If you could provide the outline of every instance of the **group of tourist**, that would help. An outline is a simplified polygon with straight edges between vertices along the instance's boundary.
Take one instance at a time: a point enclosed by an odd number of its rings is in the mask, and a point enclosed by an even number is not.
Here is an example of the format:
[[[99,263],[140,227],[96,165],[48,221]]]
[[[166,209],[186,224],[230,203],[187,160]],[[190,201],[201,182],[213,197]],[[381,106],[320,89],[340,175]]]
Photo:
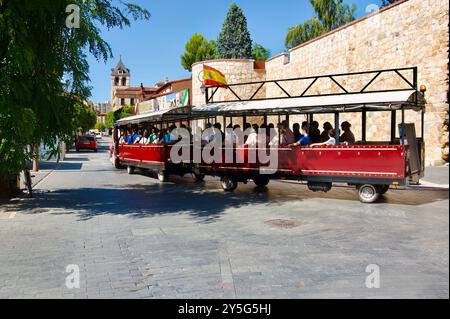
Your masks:
[[[225,134],[220,123],[211,124],[207,123],[204,130],[201,130],[203,143],[210,143],[217,141],[238,145],[257,146],[266,145],[273,146],[286,145],[291,147],[296,146],[303,146],[336,145],[335,132],[331,123],[327,122],[323,123],[323,131],[321,132],[317,121],[299,123],[295,123],[291,131],[287,121],[283,121],[277,125],[277,130],[276,132],[274,124],[263,124],[260,126],[256,124],[245,123],[242,130],[239,124],[234,125],[230,124],[226,128],[232,130],[232,134]],[[124,129],[121,134],[119,141],[120,144],[156,144],[177,142],[181,137],[175,133],[177,128],[176,124],[169,127],[160,129],[153,127],[142,129]],[[351,130],[351,125],[348,121],[341,124],[342,134],[340,137],[340,143],[344,145],[350,145],[355,143],[355,137]],[[190,128],[181,123],[180,128],[185,129],[192,138],[192,132]],[[251,132],[245,136],[243,132]],[[266,134],[259,134],[264,131]]]
[[[283,131],[285,135],[287,145],[292,146],[308,146],[306,145],[315,146],[329,146],[336,145],[335,131],[330,123],[326,121],[323,125],[323,131],[320,133],[319,124],[316,120],[310,123],[304,121],[301,126],[297,122],[293,126],[293,132],[288,127],[284,126]],[[339,138],[340,145],[350,145],[356,142],[354,135],[351,130],[351,124],[346,121],[341,124],[342,134]]]
[[[177,127],[172,126],[167,129],[160,129],[153,127],[147,129],[141,130],[136,128],[132,130],[123,130],[119,142],[121,144],[154,144],[174,142],[178,140],[176,136],[171,132]]]

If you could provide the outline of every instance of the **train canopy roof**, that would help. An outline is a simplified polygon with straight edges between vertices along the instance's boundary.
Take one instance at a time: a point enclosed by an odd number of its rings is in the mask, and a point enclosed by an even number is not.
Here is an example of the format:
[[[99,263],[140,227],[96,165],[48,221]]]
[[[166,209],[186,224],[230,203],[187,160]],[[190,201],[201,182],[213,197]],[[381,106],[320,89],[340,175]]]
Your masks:
[[[423,94],[415,90],[411,89],[409,90],[403,90],[363,93],[311,96],[286,98],[264,99],[245,101],[221,102],[208,104],[198,107],[192,108],[192,114],[200,116],[202,115],[207,116],[221,114],[265,114],[296,113],[300,114],[305,113],[329,113],[340,112],[381,111],[408,109],[418,111],[424,109],[425,101]]]
[[[177,120],[185,118],[190,115],[190,111],[191,111],[190,107],[178,107],[176,108],[165,109],[148,113],[128,117],[118,120],[114,125],[119,126],[130,124],[137,124],[145,122],[157,122],[167,120]]]

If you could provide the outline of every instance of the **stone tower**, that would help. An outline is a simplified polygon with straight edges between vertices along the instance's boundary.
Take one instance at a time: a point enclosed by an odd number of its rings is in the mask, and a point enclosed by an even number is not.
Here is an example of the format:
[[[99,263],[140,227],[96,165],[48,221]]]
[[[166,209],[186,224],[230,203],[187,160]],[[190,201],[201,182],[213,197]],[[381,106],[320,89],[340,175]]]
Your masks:
[[[116,89],[121,88],[125,88],[130,87],[130,75],[131,77],[130,71],[123,63],[121,57],[116,67],[112,69],[111,76],[111,101],[113,102],[115,98],[115,93]]]

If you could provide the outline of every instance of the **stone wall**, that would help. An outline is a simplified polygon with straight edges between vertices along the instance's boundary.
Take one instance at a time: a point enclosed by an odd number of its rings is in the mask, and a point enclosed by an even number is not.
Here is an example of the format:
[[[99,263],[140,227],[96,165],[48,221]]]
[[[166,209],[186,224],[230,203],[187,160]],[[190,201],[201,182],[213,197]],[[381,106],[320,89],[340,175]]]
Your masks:
[[[397,4],[379,13],[373,14],[354,23],[291,50],[289,63],[285,64],[285,58],[281,55],[266,62],[267,79],[276,79],[335,73],[341,73],[418,66],[418,83],[427,85],[425,125],[426,156],[428,166],[442,162],[443,152],[448,152],[448,127],[443,126],[448,113],[448,74],[449,0],[409,0]],[[368,113],[368,139],[377,140],[389,139],[390,114]],[[378,79],[370,89],[381,89],[393,87],[400,88],[399,77],[392,73]],[[324,81],[316,87],[315,93],[339,92],[339,88],[328,81]],[[367,79],[362,76],[345,79],[341,79],[349,89],[356,89]],[[348,120],[352,122],[354,128],[360,127],[361,119],[359,114],[349,114],[341,116],[341,121]],[[417,131],[420,132],[420,118],[413,112],[407,112],[406,118],[407,122],[415,122]],[[280,92],[277,88],[267,89],[267,96],[279,96]],[[287,90],[301,90],[308,83],[299,83]],[[356,138],[361,136],[360,132],[355,131]],[[410,74],[403,74],[411,79]],[[316,117],[320,122],[321,116]],[[447,142],[447,150],[444,149]]]
[[[193,65],[192,72],[192,86],[193,90],[192,99],[192,105],[196,106],[205,104],[205,95],[201,93],[200,88],[202,84],[200,80],[202,77],[203,65],[205,64],[216,69],[221,71],[226,77],[228,84],[261,81],[265,80],[265,70],[261,69],[255,68],[255,60],[226,59],[222,59],[220,60],[213,60],[200,62]],[[259,85],[250,85],[246,86],[234,88],[233,89],[241,98],[250,98],[253,92],[255,92]],[[219,100],[234,100],[237,98],[228,90],[221,89],[214,95],[214,99]],[[258,93],[257,98],[264,98],[266,94],[264,88]]]
[[[428,89],[426,93],[425,137],[427,166],[441,164],[446,152],[448,162],[448,121],[449,59],[449,0],[405,0],[349,24],[290,50],[288,59],[282,54],[266,61],[265,70],[258,70],[254,68],[253,60],[217,60],[198,63],[193,66],[193,106],[205,104],[205,97],[200,90],[201,83],[197,77],[204,63],[216,68],[225,74],[229,83],[292,78],[325,74],[343,73],[418,66],[418,83],[426,85]],[[367,139],[374,141],[387,141],[390,136],[390,113],[369,112],[367,123]],[[390,73],[379,77],[369,89],[403,88],[404,84],[396,74]],[[348,90],[357,90],[369,80],[372,75],[338,78]],[[330,81],[319,80],[309,94],[339,92],[339,87]],[[341,114],[341,122],[346,120],[352,122],[356,139],[361,138],[361,115],[357,113]],[[274,84],[269,84],[260,92],[258,97],[279,97],[284,93]],[[298,81],[285,84],[285,89],[290,93],[299,95],[310,82]],[[407,112],[405,121],[416,123],[417,132],[421,132],[420,119],[415,112]],[[222,89],[217,98],[224,99],[235,99],[231,93]],[[314,118],[322,123],[326,120],[335,123],[331,115],[318,115]],[[245,91],[240,93],[244,95],[256,90],[257,86],[247,86]],[[304,121],[304,116],[291,117],[291,123]],[[411,78],[411,74],[403,71],[404,77]]]

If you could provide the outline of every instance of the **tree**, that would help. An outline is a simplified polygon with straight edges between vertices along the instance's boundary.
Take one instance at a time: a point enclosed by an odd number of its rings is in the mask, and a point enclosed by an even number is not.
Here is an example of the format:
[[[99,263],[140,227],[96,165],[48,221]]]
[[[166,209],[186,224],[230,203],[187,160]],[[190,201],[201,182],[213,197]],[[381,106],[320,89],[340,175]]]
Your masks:
[[[317,37],[326,32],[325,28],[315,16],[301,25],[290,27],[285,40],[285,46],[289,49],[306,42],[313,38]]]
[[[302,24],[289,28],[285,41],[286,48],[289,49],[339,27],[355,19],[354,14],[356,9],[354,5],[350,6],[347,4],[343,3],[343,0],[310,0],[316,14],[316,16]]]
[[[106,128],[112,128],[114,127],[114,123],[120,119],[130,116],[134,115],[134,108],[131,106],[124,106],[120,109],[115,111],[111,111],[107,113],[105,123]]]
[[[75,106],[74,122],[73,127],[74,127],[79,131],[85,132],[94,127],[97,121],[97,118],[95,113],[90,107],[80,103],[76,103]]]
[[[382,0],[382,2],[381,7],[385,7],[390,5],[394,3],[400,1],[398,0]]]
[[[112,2],[105,0],[45,0],[37,1],[16,0],[12,1],[0,1],[0,174],[16,173],[24,168],[24,164],[33,157],[32,153],[26,150],[25,145],[43,143],[57,150],[59,140],[70,140],[77,127],[76,118],[80,110],[78,105],[90,96],[87,56],[88,51],[98,60],[106,60],[112,56],[111,48],[101,37],[100,25],[110,28],[118,27],[122,28],[130,25],[130,19],[149,19],[149,12],[132,3],[126,1]],[[79,28],[69,28],[67,21],[75,21],[77,16],[79,12]],[[71,4],[78,6],[79,10],[75,10]],[[71,9],[66,14],[66,8]]]
[[[266,61],[270,56],[270,51],[266,48],[261,45],[255,43],[253,44],[252,53],[252,57],[257,61]]]
[[[181,63],[184,68],[189,71],[192,71],[192,65],[196,62],[212,59],[216,58],[216,45],[214,41],[208,41],[200,34],[194,34],[189,40],[186,44],[185,49],[186,49],[185,53],[181,57]]]
[[[101,122],[97,122],[95,125],[95,129],[100,130],[98,131],[103,131],[107,128],[105,124]]]
[[[252,41],[248,30],[246,17],[244,15],[241,9],[234,3],[230,6],[217,42],[217,52],[218,58],[252,58]]]

